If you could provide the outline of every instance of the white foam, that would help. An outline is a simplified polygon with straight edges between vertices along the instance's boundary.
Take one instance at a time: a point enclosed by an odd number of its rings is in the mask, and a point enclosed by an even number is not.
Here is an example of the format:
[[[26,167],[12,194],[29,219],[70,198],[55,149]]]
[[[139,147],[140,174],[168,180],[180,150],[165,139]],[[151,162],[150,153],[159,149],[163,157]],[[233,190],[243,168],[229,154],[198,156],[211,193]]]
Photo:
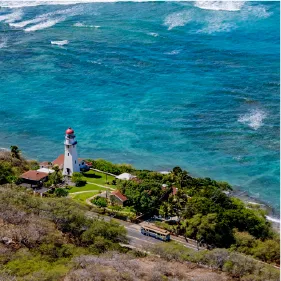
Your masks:
[[[51,44],[54,45],[63,46],[68,44],[70,42],[67,40],[63,40],[59,41],[51,41]]]
[[[262,110],[254,109],[256,110],[251,110],[250,112],[240,116],[238,120],[238,122],[240,122],[247,125],[255,130],[259,129],[263,124],[263,120],[266,118],[266,114]]]
[[[0,49],[7,47],[7,40],[8,42],[7,38],[1,38],[0,41]]]
[[[236,28],[237,27],[235,23],[225,22],[221,21],[223,20],[218,20],[215,18],[214,18],[207,23],[207,26],[199,30],[198,29],[198,33],[205,33],[210,34],[222,32],[228,32]]]
[[[169,15],[165,18],[164,25],[168,26],[168,30],[170,30],[174,28],[175,27],[180,26],[184,26],[184,25],[192,20],[191,15],[189,11],[182,11],[184,12],[180,12],[174,13]]]
[[[154,37],[158,37],[160,35],[157,33],[151,32],[147,34]]]
[[[51,17],[53,16],[62,15],[68,15],[70,16],[75,15],[81,11],[81,8],[75,7],[76,8],[71,8],[67,9],[59,10],[52,12],[43,14],[33,19],[27,20],[20,22],[12,23],[8,24],[13,27],[20,28],[22,28],[26,26],[31,24],[42,23],[52,19]]]
[[[100,26],[94,25],[87,25],[83,23],[79,22],[77,24],[76,22],[73,26],[77,27],[92,28],[96,28],[96,29],[100,28]]]
[[[280,219],[275,218],[268,216],[266,216],[266,219],[273,222],[280,224]]]
[[[243,6],[245,2],[246,1],[196,1],[194,5],[199,8],[202,9],[220,11],[220,10],[225,11],[239,11]]]
[[[116,2],[116,0],[24,0],[0,0],[0,7],[14,8],[25,7],[29,7],[43,5],[70,5],[84,3],[104,2]]]
[[[67,17],[63,17],[55,19],[47,20],[38,24],[32,26],[25,29],[24,30],[24,31],[29,32],[37,31],[40,30],[48,28],[53,26],[60,22],[64,21],[66,18]]]
[[[173,50],[169,52],[164,53],[166,54],[171,55],[176,55],[180,53],[182,51],[178,50]]]
[[[15,21],[20,20],[22,18],[23,14],[22,10],[16,10],[12,12],[13,13],[5,14],[0,16],[0,22],[3,21],[7,23],[11,23]]]
[[[249,5],[245,6],[245,9],[241,10],[241,16],[240,14],[241,19],[246,20],[247,20],[249,16],[251,16],[257,19],[261,19],[268,18],[272,13],[267,11],[266,7],[262,5],[260,5],[256,6]]]

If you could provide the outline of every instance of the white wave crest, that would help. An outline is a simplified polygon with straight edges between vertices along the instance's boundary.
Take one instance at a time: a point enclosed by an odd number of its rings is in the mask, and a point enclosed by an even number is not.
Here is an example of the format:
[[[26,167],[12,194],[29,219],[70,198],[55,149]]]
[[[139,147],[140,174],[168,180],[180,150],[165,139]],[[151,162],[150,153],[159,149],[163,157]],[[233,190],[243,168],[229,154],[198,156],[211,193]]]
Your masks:
[[[151,32],[147,34],[154,37],[158,37],[160,35],[157,33]]]
[[[63,17],[61,18],[53,19],[42,22],[38,24],[32,26],[25,29],[24,30],[24,31],[29,32],[37,31],[40,30],[48,28],[53,26],[60,22],[64,21],[66,18],[67,17]]]
[[[116,0],[0,0],[0,7],[15,8],[24,7],[28,7],[44,5],[70,5],[84,3],[104,2],[116,2]]]
[[[241,10],[241,19],[246,20],[247,20],[249,16],[251,16],[257,19],[261,19],[268,18],[272,13],[267,10],[265,6],[261,5],[256,6],[248,5],[244,8],[246,9]]]
[[[22,10],[16,10],[12,12],[13,13],[5,14],[0,16],[0,22],[3,21],[7,23],[11,23],[15,21],[20,20],[22,18],[23,14]]]
[[[83,23],[79,22],[75,23],[73,26],[77,27],[92,28],[96,28],[97,29],[101,27],[97,25],[87,25]]]
[[[182,51],[180,50],[173,50],[169,52],[167,52],[164,54],[171,55],[176,55],[180,53]]]
[[[270,221],[280,224],[280,219],[275,218],[268,216],[266,216],[267,220]]]
[[[7,42],[8,42],[7,38],[1,38],[0,41],[0,49],[7,47]]]
[[[51,44],[54,45],[63,46],[68,44],[70,42],[67,40],[63,40],[59,41],[51,41]]]
[[[248,113],[239,117],[238,122],[240,122],[247,125],[255,130],[259,129],[263,124],[263,121],[266,117],[266,113],[261,110],[259,110],[255,109],[257,110],[252,110]]]
[[[66,9],[60,10],[59,10],[52,12],[43,14],[33,19],[27,20],[21,22],[11,23],[9,24],[11,27],[22,28],[28,25],[32,24],[43,23],[51,19],[52,16],[59,16],[66,15],[70,16],[78,14],[81,10],[81,8],[77,7],[73,8]]]
[[[170,30],[174,28],[175,27],[180,26],[184,26],[184,25],[192,20],[191,15],[189,11],[182,11],[184,12],[180,12],[174,13],[169,15],[165,18],[164,25],[168,26],[168,30]]]
[[[245,1],[204,1],[196,1],[194,5],[199,8],[204,9],[210,10],[214,10],[219,11],[217,10],[230,11],[239,11],[242,7],[244,5]]]
[[[197,32],[200,33],[205,33],[210,34],[222,32],[228,32],[236,28],[236,24],[235,23],[225,22],[220,21],[222,20],[218,20],[215,18],[211,20],[206,24],[208,25]]]

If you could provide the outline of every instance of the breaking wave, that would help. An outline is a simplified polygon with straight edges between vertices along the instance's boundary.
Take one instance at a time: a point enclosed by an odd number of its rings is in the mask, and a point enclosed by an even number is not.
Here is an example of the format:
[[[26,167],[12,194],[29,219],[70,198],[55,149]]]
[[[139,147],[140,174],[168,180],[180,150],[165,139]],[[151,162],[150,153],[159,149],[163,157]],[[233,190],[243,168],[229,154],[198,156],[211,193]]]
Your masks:
[[[179,12],[168,15],[165,19],[164,24],[166,26],[168,26],[168,30],[170,30],[174,28],[175,27],[180,26],[184,26],[184,25],[192,20],[191,15],[189,11],[182,11],[184,12]]]
[[[100,28],[100,26],[96,25],[87,25],[80,22],[78,22],[73,25],[73,26],[77,27],[92,28]]]
[[[22,10],[15,10],[14,12],[7,14],[1,15],[0,18],[0,22],[3,21],[6,23],[12,23],[12,22],[20,20],[22,18],[23,14]]]
[[[199,8],[209,10],[213,10],[220,11],[218,10],[229,11],[238,11],[241,9],[245,2],[243,1],[235,2],[237,1],[196,1],[194,5]]]
[[[22,28],[28,25],[42,22],[47,21],[50,17],[58,15],[65,15],[69,14],[70,15],[76,10],[72,8],[69,9],[59,10],[53,12],[47,13],[40,15],[37,17],[33,19],[27,20],[20,22],[12,23],[8,24],[13,27]]]
[[[45,29],[53,26],[60,22],[64,21],[66,18],[67,17],[63,17],[61,18],[53,19],[42,22],[38,24],[32,26],[25,29],[24,30],[24,31],[29,32]]]
[[[252,110],[248,113],[239,117],[238,122],[242,123],[247,125],[255,130],[259,129],[263,124],[263,120],[267,117],[266,116],[265,112],[255,109],[257,110]]]
[[[154,37],[158,37],[160,35],[157,33],[151,32],[147,34]]]
[[[3,38],[1,39],[0,40],[0,49],[7,47],[7,40],[8,42],[7,38]]]
[[[79,7],[68,8],[70,9],[59,10],[52,12],[43,14],[36,17],[36,18],[23,21],[19,22],[10,22],[9,24],[11,27],[20,28],[28,27],[24,29],[27,32],[35,31],[47,28],[65,20],[66,20],[66,18],[70,16],[74,16],[81,13],[83,11],[83,7],[81,6],[77,6]],[[0,19],[1,21],[1,16]],[[33,26],[28,26],[31,25]]]
[[[275,218],[268,216],[266,216],[267,220],[271,221],[272,222],[280,224],[280,219]]]
[[[29,7],[43,5],[67,5],[85,3],[104,2],[117,2],[114,0],[101,0],[103,1],[95,0],[25,0],[27,1],[21,0],[9,0],[11,1],[4,0],[0,0],[0,7],[14,8],[25,7]]]
[[[51,41],[51,44],[54,45],[63,46],[68,44],[70,42],[67,40],[63,40],[59,41]]]

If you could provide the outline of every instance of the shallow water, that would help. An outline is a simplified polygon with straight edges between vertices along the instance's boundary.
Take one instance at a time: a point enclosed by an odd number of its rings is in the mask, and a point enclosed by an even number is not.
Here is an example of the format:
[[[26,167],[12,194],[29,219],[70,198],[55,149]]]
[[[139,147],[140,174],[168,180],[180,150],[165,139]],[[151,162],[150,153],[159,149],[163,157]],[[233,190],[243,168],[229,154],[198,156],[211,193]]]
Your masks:
[[[75,129],[79,145],[79,154],[84,157],[103,158],[116,162],[131,163],[137,167],[164,170],[180,165],[194,175],[225,180],[279,210],[279,14],[279,2],[246,2],[124,3],[100,3],[35,6],[40,2],[35,1],[0,1],[0,5],[7,7],[0,10],[0,146],[18,145],[26,156],[40,160],[52,160],[63,151],[64,130],[70,126]],[[52,1],[56,4],[62,1]]]

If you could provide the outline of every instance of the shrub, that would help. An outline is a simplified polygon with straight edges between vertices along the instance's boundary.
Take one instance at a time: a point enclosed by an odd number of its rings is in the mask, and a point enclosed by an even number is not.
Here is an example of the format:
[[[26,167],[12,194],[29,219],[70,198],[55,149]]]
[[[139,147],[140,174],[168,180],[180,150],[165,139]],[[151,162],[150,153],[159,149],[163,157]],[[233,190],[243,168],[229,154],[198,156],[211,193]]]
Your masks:
[[[92,200],[91,201],[92,203],[100,207],[107,207],[107,202],[106,198],[100,197],[96,196],[98,197],[96,197]]]
[[[64,197],[68,196],[68,191],[66,189],[60,188],[56,188],[54,194],[58,197]]]
[[[81,173],[79,172],[74,172],[72,175],[71,179],[73,183],[76,183],[74,184],[78,187],[83,186],[87,183],[86,182],[84,179],[83,181],[83,177]]]

